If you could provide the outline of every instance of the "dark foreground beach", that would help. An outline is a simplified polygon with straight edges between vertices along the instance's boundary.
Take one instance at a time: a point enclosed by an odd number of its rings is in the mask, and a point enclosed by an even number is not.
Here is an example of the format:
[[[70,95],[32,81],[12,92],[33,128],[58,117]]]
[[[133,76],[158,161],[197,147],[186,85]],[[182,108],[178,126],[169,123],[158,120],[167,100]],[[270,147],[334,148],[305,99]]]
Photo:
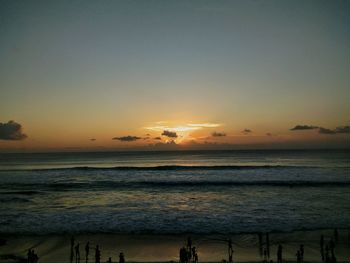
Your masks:
[[[89,262],[95,262],[95,249],[98,244],[101,252],[101,262],[107,262],[111,256],[112,262],[119,262],[119,254],[123,252],[126,262],[179,262],[179,249],[187,245],[188,235],[126,235],[104,234],[74,235],[74,244],[79,246],[81,262],[86,262],[85,255],[85,246],[88,241],[90,245]],[[324,248],[331,242],[335,243],[334,253],[338,262],[350,262],[350,231],[340,229],[336,238],[333,230],[303,231],[297,231],[290,233],[269,233],[269,240],[270,260],[277,263],[277,254],[278,246],[282,244],[283,262],[297,262],[297,252],[300,248],[300,244],[304,246],[304,262],[322,262],[320,250],[320,237],[324,234]],[[2,244],[0,248],[0,262],[27,262],[28,249],[33,249],[39,258],[38,262],[47,263],[55,263],[76,262],[75,254],[71,260],[71,235],[38,235],[36,236],[1,236]],[[260,245],[258,234],[241,234],[232,236],[216,235],[191,235],[192,245],[196,247],[199,262],[217,262],[228,261],[228,240],[232,238],[233,256],[233,262],[264,262],[264,251],[266,247],[266,235],[262,234],[262,244]]]

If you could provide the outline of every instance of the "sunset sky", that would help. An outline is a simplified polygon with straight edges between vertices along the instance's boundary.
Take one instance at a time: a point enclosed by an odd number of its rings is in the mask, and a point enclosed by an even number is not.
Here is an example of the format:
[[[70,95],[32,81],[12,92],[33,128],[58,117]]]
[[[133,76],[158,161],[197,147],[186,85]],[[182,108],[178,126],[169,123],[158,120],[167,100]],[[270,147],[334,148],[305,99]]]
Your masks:
[[[350,1],[109,1],[5,1],[0,1],[0,151],[132,149],[180,149],[253,148],[291,148],[350,147]]]

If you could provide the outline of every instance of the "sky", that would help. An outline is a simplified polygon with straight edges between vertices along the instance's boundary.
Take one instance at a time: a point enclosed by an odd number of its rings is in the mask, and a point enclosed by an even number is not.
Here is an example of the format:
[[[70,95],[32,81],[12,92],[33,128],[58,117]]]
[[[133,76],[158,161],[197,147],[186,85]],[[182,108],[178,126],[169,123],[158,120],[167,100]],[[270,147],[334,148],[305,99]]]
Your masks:
[[[0,151],[132,149],[180,149],[253,148],[339,148],[350,147],[350,1],[344,1],[145,1],[29,1],[3,0],[0,6]]]

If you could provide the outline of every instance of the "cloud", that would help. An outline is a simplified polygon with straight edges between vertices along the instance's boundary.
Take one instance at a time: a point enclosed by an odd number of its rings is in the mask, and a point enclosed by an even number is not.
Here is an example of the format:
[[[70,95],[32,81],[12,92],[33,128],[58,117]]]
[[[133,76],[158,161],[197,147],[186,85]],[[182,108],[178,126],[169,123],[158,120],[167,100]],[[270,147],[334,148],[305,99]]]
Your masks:
[[[146,129],[156,131],[161,131],[165,130],[173,132],[184,132],[198,130],[205,128],[212,128],[216,127],[221,126],[221,124],[211,123],[193,123],[175,126],[171,126],[163,125],[167,122],[157,122],[155,126],[143,127]]]
[[[155,137],[154,140],[161,140],[161,137]]]
[[[0,140],[22,140],[28,137],[27,136],[27,135],[22,132],[22,128],[21,124],[17,123],[14,121],[11,120],[6,123],[0,123]]]
[[[132,136],[128,135],[129,136],[115,137],[111,139],[114,140],[118,140],[124,142],[131,142],[136,141],[142,138],[136,136]]]
[[[317,126],[307,125],[296,125],[294,128],[290,129],[291,131],[302,130],[310,130],[319,128]]]
[[[319,133],[322,134],[326,134],[331,135],[336,134],[336,131],[329,129],[320,127],[319,129]]]
[[[186,124],[191,127],[207,128],[213,128],[218,127],[222,124],[212,123],[198,123],[194,124]]]
[[[336,133],[350,133],[350,126],[340,126],[342,127],[337,127],[335,130]]]
[[[166,136],[170,138],[177,138],[178,136],[176,132],[168,131],[169,130],[164,130],[162,134],[160,135]]]
[[[196,130],[201,129],[201,127],[198,127],[182,126],[171,127],[167,126],[152,126],[150,127],[145,127],[145,129],[156,131],[161,131],[165,130],[175,132],[184,132]]]
[[[95,138],[91,138],[90,141],[96,141],[96,139]]]
[[[211,134],[213,137],[225,137],[226,135],[226,133],[222,132],[216,132],[216,131]]]
[[[343,126],[337,127],[335,130],[316,126],[306,125],[296,125],[294,128],[290,129],[291,131],[300,130],[307,130],[318,129],[319,134],[325,134],[332,135],[340,133],[350,133],[350,126]]]
[[[241,132],[245,134],[252,133],[252,130],[248,129],[245,129]]]
[[[270,133],[266,133],[266,136],[274,136]]]

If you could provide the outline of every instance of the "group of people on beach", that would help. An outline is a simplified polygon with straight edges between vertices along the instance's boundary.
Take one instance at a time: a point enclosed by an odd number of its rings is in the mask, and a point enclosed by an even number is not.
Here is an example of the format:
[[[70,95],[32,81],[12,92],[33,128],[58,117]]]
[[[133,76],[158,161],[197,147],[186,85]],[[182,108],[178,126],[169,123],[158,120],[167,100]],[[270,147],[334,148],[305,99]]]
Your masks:
[[[338,244],[338,232],[336,228],[334,231],[334,240],[331,238],[328,243],[328,244],[325,245],[324,237],[325,236],[321,235],[320,242],[320,250],[322,261],[326,263],[336,263],[337,261],[335,254],[335,247],[337,242]]]
[[[71,237],[71,245],[70,262],[73,263],[74,257],[76,263],[79,263],[81,259],[80,254],[80,243],[75,244],[75,240],[74,237]],[[96,245],[95,250],[95,263],[101,263],[101,251],[99,245]],[[85,246],[85,261],[87,262],[89,261],[90,247],[90,242],[88,241]],[[120,252],[119,255],[119,263],[125,263],[125,257],[123,252]],[[107,262],[108,263],[113,263],[111,258],[110,256]]]
[[[322,262],[327,263],[335,263],[337,262],[335,254],[335,246],[338,241],[338,232],[336,228],[334,231],[334,242],[332,237],[326,246],[325,245],[324,237],[325,236],[321,235],[320,242],[320,250],[321,254]],[[263,233],[258,233],[260,255],[263,259],[263,263],[274,263],[270,258],[270,246],[269,235],[270,234],[266,233],[266,240],[267,241],[263,242]],[[304,246],[302,243],[296,253],[296,263],[304,263]],[[279,244],[277,250],[277,263],[282,263],[283,261],[282,256],[282,252],[283,248],[281,244]],[[229,252],[229,261],[231,256]]]
[[[324,235],[321,235],[320,240],[320,248],[321,258],[323,263],[338,263],[335,254],[335,248],[338,241],[338,232],[336,228],[334,231],[334,235],[326,244]],[[187,237],[187,245],[180,248],[179,255],[179,263],[198,263],[198,253],[197,248],[193,246],[191,237]],[[273,261],[270,257],[270,241],[268,232],[265,235],[265,240],[262,233],[258,233],[259,247],[259,252],[263,263],[273,263]],[[80,242],[76,243],[74,237],[71,238],[70,255],[70,262],[73,263],[74,258],[76,263],[80,263],[81,259],[80,252]],[[34,251],[34,249],[29,249],[27,255],[27,263],[37,263],[39,259],[38,255]],[[231,239],[227,239],[228,251],[228,261],[223,260],[223,262],[233,263],[233,243]],[[296,263],[304,263],[304,246],[302,243],[296,253]],[[280,243],[277,248],[277,263],[283,263],[283,248]],[[101,263],[101,251],[99,245],[96,245],[95,250],[95,263]],[[90,242],[88,241],[85,246],[85,261],[88,262],[90,253]],[[119,252],[119,263],[125,263],[125,257],[123,252]],[[107,263],[112,263],[112,259],[110,256]]]
[[[27,255],[27,263],[37,263],[39,259],[38,255],[34,252],[34,249],[29,249]]]
[[[192,241],[191,237],[188,237],[187,242],[187,246],[185,247],[180,248],[179,255],[180,263],[190,263],[190,262],[194,263],[198,263],[198,255],[197,250],[195,246],[192,246]]]

